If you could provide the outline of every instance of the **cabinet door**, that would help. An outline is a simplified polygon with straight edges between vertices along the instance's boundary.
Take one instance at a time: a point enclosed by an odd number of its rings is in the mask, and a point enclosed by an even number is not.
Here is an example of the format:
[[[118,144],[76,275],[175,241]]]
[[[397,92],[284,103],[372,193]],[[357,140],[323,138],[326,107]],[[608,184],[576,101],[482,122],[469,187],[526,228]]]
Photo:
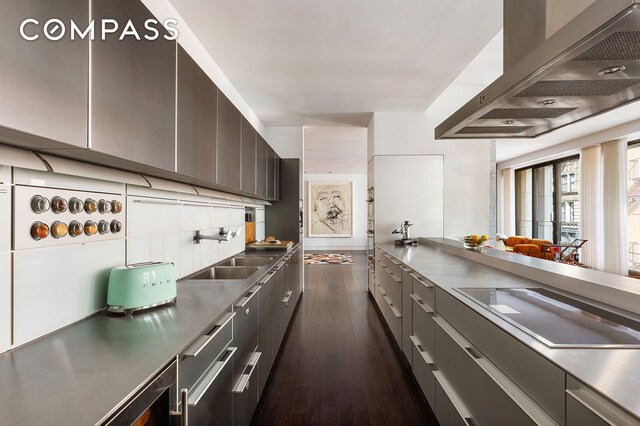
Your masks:
[[[267,143],[266,154],[266,184],[267,192],[266,196],[271,199],[275,199],[275,151]]]
[[[241,188],[242,190],[252,194],[256,194],[256,164],[257,142],[256,137],[257,133],[253,126],[242,116],[242,147]]]
[[[0,105],[0,126],[10,129],[84,148],[87,148],[87,122],[89,41],[85,40],[70,40],[68,35],[55,42],[47,40],[43,35],[43,26],[47,20],[56,17],[68,25],[71,20],[82,28],[88,26],[89,6],[87,1],[64,0],[53,2],[38,0],[3,1],[0,18],[0,91],[2,98]],[[41,25],[25,25],[25,33],[29,35],[38,34],[39,38],[33,41],[22,39],[18,26],[27,18],[36,19]],[[43,141],[31,145],[42,148],[53,145]],[[5,142],[13,142],[2,133]]]
[[[270,373],[277,351],[274,347],[275,315],[276,317],[275,306],[277,281],[278,281],[280,274],[276,271],[263,282],[261,284],[261,289],[258,294],[258,315],[259,319],[258,326],[258,351],[262,353],[258,366],[258,397],[260,397]]]
[[[260,196],[267,197],[267,146],[268,146],[266,142],[262,136],[258,134],[257,137],[257,150],[256,181],[256,194]]]
[[[235,189],[240,189],[241,149],[241,121],[242,115],[229,99],[218,89],[218,109],[217,166],[217,183]]]
[[[280,174],[281,160],[280,156],[276,153],[274,151],[274,157],[275,155],[274,162],[275,160],[274,167],[274,198],[278,200],[280,200]]]
[[[89,147],[93,150],[167,171],[175,171],[175,131],[176,41],[166,41],[161,35],[156,41],[138,40],[131,36],[119,41],[117,36],[111,36],[105,41],[98,39],[92,42],[91,76],[91,121]],[[155,18],[139,0],[118,0],[102,1],[92,0],[93,19],[98,23],[102,19],[117,19],[120,28],[124,28],[130,18],[138,29],[144,29],[145,20]]]
[[[195,178],[215,183],[216,151],[216,125],[217,103],[217,88],[207,75],[187,53],[182,47],[178,45],[177,134],[177,172]]]

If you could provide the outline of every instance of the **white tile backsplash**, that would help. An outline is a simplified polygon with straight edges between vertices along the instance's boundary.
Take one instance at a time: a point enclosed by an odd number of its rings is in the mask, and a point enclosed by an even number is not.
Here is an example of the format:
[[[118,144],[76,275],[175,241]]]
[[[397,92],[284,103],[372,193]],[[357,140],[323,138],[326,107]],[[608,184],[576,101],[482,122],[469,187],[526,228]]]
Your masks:
[[[124,264],[124,240],[117,240],[74,245],[15,251],[13,260],[14,266],[14,345],[22,344],[88,316],[106,307],[107,286],[109,273],[112,268]]]

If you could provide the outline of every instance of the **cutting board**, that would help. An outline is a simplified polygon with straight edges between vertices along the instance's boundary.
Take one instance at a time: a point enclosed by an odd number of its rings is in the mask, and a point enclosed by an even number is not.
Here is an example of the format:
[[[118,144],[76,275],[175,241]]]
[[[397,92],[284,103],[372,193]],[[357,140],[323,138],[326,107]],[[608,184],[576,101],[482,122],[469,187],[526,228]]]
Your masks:
[[[278,243],[269,243],[257,242],[249,244],[248,247],[255,248],[279,249],[287,249],[291,247],[293,245],[293,241],[285,241],[283,240]]]

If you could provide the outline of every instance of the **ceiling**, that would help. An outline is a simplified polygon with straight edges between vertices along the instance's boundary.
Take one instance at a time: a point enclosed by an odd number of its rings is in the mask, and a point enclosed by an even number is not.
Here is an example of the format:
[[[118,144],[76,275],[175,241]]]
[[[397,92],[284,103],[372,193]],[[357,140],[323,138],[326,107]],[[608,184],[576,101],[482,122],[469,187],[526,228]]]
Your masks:
[[[320,127],[312,126],[304,128],[304,174],[324,174],[328,173],[339,174],[367,174],[367,129],[362,127]]]
[[[237,90],[265,125],[364,125],[368,123],[367,114],[376,111],[424,111],[482,48],[502,28],[502,0],[397,0],[252,1],[246,0],[171,0],[172,4]]]

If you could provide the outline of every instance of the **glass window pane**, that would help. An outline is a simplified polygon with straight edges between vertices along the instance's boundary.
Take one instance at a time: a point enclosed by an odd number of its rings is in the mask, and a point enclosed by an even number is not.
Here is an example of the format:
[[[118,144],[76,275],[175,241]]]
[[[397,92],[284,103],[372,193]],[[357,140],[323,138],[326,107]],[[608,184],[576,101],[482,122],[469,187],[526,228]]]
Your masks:
[[[628,171],[627,194],[627,228],[629,248],[629,275],[640,275],[640,164],[640,144],[634,144],[629,147],[628,152]]]
[[[554,207],[554,199],[553,201],[554,191],[553,164],[547,166],[539,167],[534,169],[535,193],[535,208],[536,238],[553,241]]]
[[[570,242],[579,237],[580,209],[579,178],[580,176],[579,165],[579,159],[561,162],[558,166],[564,183],[565,179],[569,184],[563,185],[560,197],[563,208],[566,213],[562,215],[560,226],[560,242]],[[564,209],[566,204],[566,211]]]
[[[516,234],[523,236],[532,237],[533,232],[532,193],[532,169],[524,169],[516,172],[516,210],[517,214],[516,223]]]

